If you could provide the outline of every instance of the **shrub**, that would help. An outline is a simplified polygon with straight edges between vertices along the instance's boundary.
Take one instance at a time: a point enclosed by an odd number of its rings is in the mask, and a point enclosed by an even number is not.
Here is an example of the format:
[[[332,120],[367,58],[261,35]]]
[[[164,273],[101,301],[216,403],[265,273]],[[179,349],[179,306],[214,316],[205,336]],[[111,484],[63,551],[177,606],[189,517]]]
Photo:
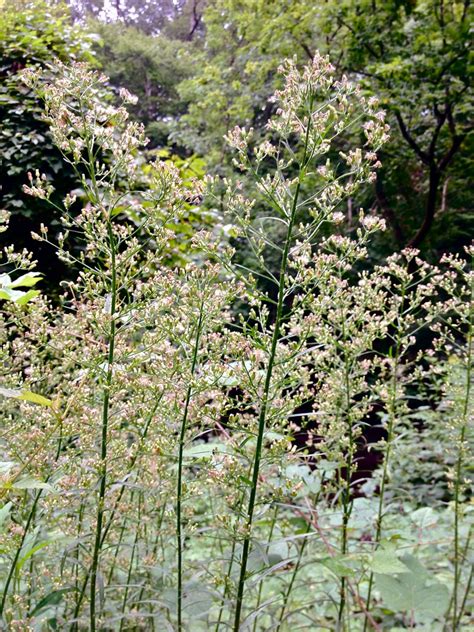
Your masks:
[[[73,215],[70,194],[64,199],[64,232],[56,245],[60,259],[71,262],[68,239],[72,233],[83,240],[80,277],[66,289],[61,311],[53,310],[44,296],[33,297],[24,307],[10,300],[3,305],[2,338],[5,370],[3,456],[3,618],[10,629],[188,629],[197,630],[390,629],[432,625],[459,628],[468,615],[469,573],[465,559],[469,544],[465,473],[470,406],[471,293],[472,277],[463,260],[450,257],[439,268],[423,262],[409,249],[373,270],[365,270],[366,244],[384,221],[362,211],[352,237],[340,235],[340,202],[375,175],[378,151],[389,131],[375,99],[366,100],[348,80],[335,81],[330,61],[318,55],[301,73],[293,62],[283,64],[284,86],[275,96],[278,108],[265,141],[253,145],[252,131],[238,128],[227,134],[240,168],[251,174],[269,214],[256,218],[239,182],[225,182],[224,203],[238,234],[256,254],[252,272],[233,262],[233,250],[207,232],[196,233],[195,242],[208,256],[175,271],[163,266],[169,218],[179,218],[191,196],[171,164],[154,163],[149,188],[133,195],[134,223],[128,218],[127,195],[137,176],[136,153],[144,141],[142,127],[127,121],[126,109],[102,104],[98,98],[104,78],[80,64],[60,67],[53,82],[42,81],[40,73],[26,72],[23,78],[42,95],[53,138],[82,183],[88,202]],[[421,506],[394,487],[392,473],[417,392],[429,382],[448,399],[452,455],[444,461],[450,496],[442,507]],[[381,439],[369,447],[383,458],[371,485],[358,460],[370,423],[378,428]],[[362,144],[332,163],[327,157],[336,137],[349,127],[362,130]],[[48,200],[54,185],[38,176],[25,190]],[[197,181],[192,197],[212,196],[217,181],[208,177],[206,189]],[[424,347],[414,348],[421,330],[431,332]],[[277,253],[278,276],[267,264]],[[237,302],[246,307],[237,315],[229,308]],[[46,227],[36,238],[49,243]]]

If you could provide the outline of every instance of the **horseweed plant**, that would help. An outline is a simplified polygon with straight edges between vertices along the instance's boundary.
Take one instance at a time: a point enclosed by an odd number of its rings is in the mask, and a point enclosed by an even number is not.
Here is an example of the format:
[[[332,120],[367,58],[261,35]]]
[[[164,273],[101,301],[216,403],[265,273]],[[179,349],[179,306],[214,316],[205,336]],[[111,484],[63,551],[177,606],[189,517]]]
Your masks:
[[[7,629],[185,630],[404,629],[461,629],[469,614],[468,456],[472,333],[472,277],[463,259],[449,256],[438,267],[425,264],[412,249],[390,257],[384,265],[369,267],[367,247],[374,232],[384,229],[384,220],[360,210],[358,226],[349,226],[342,208],[360,187],[376,178],[377,152],[389,133],[383,112],[345,78],[338,80],[329,61],[318,55],[302,71],[293,60],[282,65],[283,86],[274,96],[275,110],[264,138],[250,129],[236,128],[227,135],[243,178],[224,182],[224,205],[237,243],[245,244],[253,259],[251,269],[215,231],[197,231],[193,240],[198,256],[177,270],[164,266],[174,227],[192,202],[222,200],[222,183],[213,177],[188,185],[173,166],[156,160],[143,187],[140,150],[146,142],[140,125],[128,121],[126,108],[109,105],[105,78],[81,64],[56,67],[52,83],[33,70],[23,75],[42,97],[54,141],[76,173],[80,188],[66,196],[61,209],[64,228],[56,242],[44,226],[36,237],[56,248],[60,258],[80,268],[78,279],[68,284],[59,310],[35,290],[24,299],[14,293],[16,270],[27,271],[20,287],[32,287],[39,278],[28,255],[8,252],[9,270],[1,317],[4,396],[2,546],[2,618]],[[444,502],[421,507],[411,496],[405,481],[396,485],[396,459],[402,466],[412,418],[426,409],[438,422],[446,414],[453,439],[441,467],[447,480]],[[53,204],[54,185],[35,173],[24,190]],[[70,234],[83,239],[80,251],[67,248]],[[347,149],[347,137],[361,138],[361,148]],[[134,98],[121,90],[124,102]],[[429,406],[419,403],[424,392]]]

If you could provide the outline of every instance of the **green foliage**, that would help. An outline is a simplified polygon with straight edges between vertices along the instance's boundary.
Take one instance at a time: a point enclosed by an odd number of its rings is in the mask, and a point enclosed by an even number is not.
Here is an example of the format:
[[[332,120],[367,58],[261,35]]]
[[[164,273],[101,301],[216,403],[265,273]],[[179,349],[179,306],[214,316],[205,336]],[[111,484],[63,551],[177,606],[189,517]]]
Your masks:
[[[217,172],[225,171],[226,162],[222,139],[226,129],[236,124],[261,128],[272,114],[266,100],[277,84],[276,70],[282,56],[297,56],[302,64],[318,49],[326,50],[337,63],[339,72],[360,78],[367,94],[377,94],[390,115],[393,139],[380,154],[384,167],[373,190],[353,201],[354,206],[378,207],[391,228],[390,241],[382,249],[421,245],[428,251],[458,248],[468,242],[472,225],[471,198],[467,182],[472,174],[472,101],[469,86],[472,69],[469,43],[470,3],[459,0],[388,1],[366,0],[362,2],[351,0],[317,3],[249,0],[217,0],[208,6],[204,14],[206,28],[205,45],[201,53],[190,60],[193,65],[193,76],[179,86],[180,94],[189,104],[176,137],[202,155]],[[347,209],[348,223],[352,220],[352,207]]]
[[[155,36],[147,35],[136,28],[124,26],[120,24],[106,24],[94,23],[89,26],[100,35],[101,43],[96,49],[98,61],[114,86],[123,86],[139,98],[137,103],[130,108],[131,114],[144,123],[147,135],[151,141],[151,146],[162,146],[167,144],[170,122],[184,113],[184,105],[177,92],[177,85],[189,75],[190,69],[183,52],[184,43],[170,39],[163,35]]]
[[[41,261],[41,268],[51,282],[57,282],[64,277],[65,271],[63,267],[45,257],[43,253],[32,245],[30,231],[39,229],[41,222],[50,227],[55,233],[58,229],[58,215],[41,200],[27,198],[21,189],[27,181],[26,174],[38,169],[56,182],[56,201],[78,185],[71,167],[63,159],[52,141],[47,124],[44,120],[40,101],[22,81],[19,74],[22,69],[31,66],[44,68],[59,60],[66,62],[84,60],[93,61],[92,49],[93,37],[71,23],[69,15],[65,5],[48,2],[44,0],[8,0],[0,6],[0,153],[1,157],[0,178],[2,190],[2,206],[11,212],[10,231],[2,236],[2,241],[13,239],[17,247],[27,247],[34,250]]]
[[[52,402],[50,399],[27,390],[10,389],[0,388],[0,394],[4,397],[12,398],[24,401],[35,403],[40,405],[49,407],[52,406]]]
[[[235,125],[263,127],[272,111],[267,99],[275,89],[276,70],[283,58],[298,54],[305,62],[314,51],[312,37],[318,8],[305,2],[266,2],[262,0],[217,0],[208,4],[204,12],[203,19],[206,28],[205,45],[202,51],[191,51],[188,61],[192,69],[192,77],[179,85],[180,94],[188,104],[188,110],[182,118],[177,134],[179,141],[204,156],[212,167],[220,169],[227,156],[223,140],[225,133]]]
[[[100,20],[107,24],[116,22],[126,27],[132,27],[145,34],[172,33],[174,39],[191,40],[200,30],[202,8],[207,0],[121,0],[117,2],[111,3],[106,0],[66,0],[70,6],[75,18],[84,19],[91,16]]]
[[[42,274],[31,272],[22,275],[13,281],[8,274],[4,274],[0,275],[0,298],[6,300],[12,301],[20,305],[24,305],[32,299],[39,295],[39,291],[35,290],[30,290],[26,291],[16,289],[23,287],[32,287],[41,280]]]
[[[449,605],[449,591],[446,585],[438,581],[428,573],[415,557],[410,555],[402,558],[405,570],[392,572],[388,574],[376,574],[375,586],[380,592],[384,604],[394,612],[415,613],[415,620],[432,621],[443,616]]]
[[[392,140],[381,155],[384,167],[376,188],[376,201],[390,225],[399,246],[409,245],[417,247],[425,242],[433,248],[458,248],[470,240],[470,200],[464,193],[468,179],[472,173],[472,119],[474,108],[470,87],[472,71],[472,55],[470,48],[471,3],[460,0],[356,1],[346,0],[342,2],[330,2],[325,5],[320,23],[329,40],[332,53],[339,56],[341,67],[347,72],[361,74],[367,90],[378,95],[389,114],[392,128]]]

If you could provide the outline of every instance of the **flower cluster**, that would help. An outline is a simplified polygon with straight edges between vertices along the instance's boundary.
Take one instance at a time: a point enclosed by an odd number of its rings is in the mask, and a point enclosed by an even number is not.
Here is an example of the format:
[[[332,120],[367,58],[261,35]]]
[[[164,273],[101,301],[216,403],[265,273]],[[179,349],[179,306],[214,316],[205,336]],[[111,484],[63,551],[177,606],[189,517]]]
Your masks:
[[[72,192],[64,198],[63,232],[54,244],[45,225],[36,237],[81,269],[76,280],[68,281],[59,307],[35,291],[24,304],[10,300],[18,284],[30,288],[41,278],[37,273],[1,275],[0,350],[3,372],[2,494],[7,501],[1,510],[1,614],[7,629],[136,629],[217,630],[365,629],[370,627],[426,625],[415,608],[393,606],[393,582],[435,591],[441,605],[434,619],[456,624],[465,622],[461,580],[470,581],[464,554],[470,538],[462,525],[466,494],[472,353],[472,275],[463,257],[449,256],[436,267],[422,261],[418,252],[408,249],[377,266],[368,265],[368,243],[385,221],[360,209],[357,225],[347,228],[342,202],[357,195],[379,166],[377,154],[389,131],[375,99],[365,99],[347,78],[338,79],[328,59],[319,55],[301,71],[293,59],[282,66],[284,86],[273,96],[278,108],[263,137],[238,127],[226,136],[247,179],[184,182],[178,169],[167,161],[146,165],[146,177],[138,180],[136,166],[144,131],[103,96],[106,78],[82,65],[58,66],[54,80],[45,83],[38,72],[26,71],[25,78],[43,97],[54,140],[76,170],[84,195]],[[446,495],[435,519],[454,525],[452,536],[432,537],[421,524],[435,509],[411,507],[407,480],[419,474],[412,456],[418,437],[406,449],[405,435],[419,433],[410,423],[416,412],[424,424],[432,413],[440,429],[448,428],[452,447],[435,465],[446,481]],[[170,227],[206,195],[229,216],[228,232],[251,253],[251,265],[207,230],[191,235],[205,254],[178,269],[165,266],[165,252],[174,236]],[[47,201],[53,186],[38,173],[24,190]],[[346,130],[356,127],[365,135],[364,147],[347,148]],[[81,252],[68,250],[68,234],[73,231],[82,236]],[[8,266],[34,264],[7,248]],[[434,404],[428,412],[413,397],[422,392]],[[395,458],[408,473],[401,482],[392,471]],[[392,541],[411,553],[398,556]],[[133,97],[122,89],[123,103],[133,103]],[[373,477],[366,462],[376,460]]]

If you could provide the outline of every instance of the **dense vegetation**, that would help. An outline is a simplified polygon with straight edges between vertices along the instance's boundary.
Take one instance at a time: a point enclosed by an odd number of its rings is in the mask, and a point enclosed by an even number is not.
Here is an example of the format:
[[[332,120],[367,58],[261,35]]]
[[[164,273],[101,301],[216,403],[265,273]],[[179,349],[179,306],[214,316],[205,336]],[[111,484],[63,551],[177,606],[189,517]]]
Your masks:
[[[0,343],[2,366],[0,617],[5,630],[216,630],[461,631],[472,626],[472,388],[473,260],[471,193],[472,106],[469,39],[471,8],[468,0],[301,1],[222,0],[72,1],[4,0],[0,4],[0,112],[2,269],[0,276]]]

